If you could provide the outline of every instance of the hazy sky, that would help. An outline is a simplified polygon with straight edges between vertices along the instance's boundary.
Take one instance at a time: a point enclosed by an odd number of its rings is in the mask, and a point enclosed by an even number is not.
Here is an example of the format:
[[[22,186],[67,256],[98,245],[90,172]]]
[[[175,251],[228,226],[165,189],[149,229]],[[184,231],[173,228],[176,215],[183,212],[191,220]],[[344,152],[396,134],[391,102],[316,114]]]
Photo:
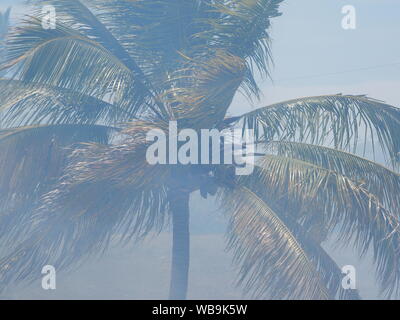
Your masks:
[[[264,93],[262,101],[255,103],[254,107],[274,102],[303,96],[338,93],[355,94],[367,94],[372,97],[400,106],[400,0],[286,0],[282,6],[283,16],[276,18],[273,23],[272,34],[272,49],[275,65],[271,72],[274,82],[267,80],[263,81],[261,86]],[[12,297],[67,298],[160,298],[165,297],[169,278],[170,240],[168,234],[133,251],[125,250],[112,252],[100,262],[87,265],[80,271],[61,278],[58,292],[45,292],[36,288],[9,293]],[[240,298],[240,291],[234,289],[231,280],[234,276],[227,254],[222,252],[223,246],[223,224],[211,207],[197,201],[192,204],[193,229],[192,258],[189,298]],[[333,254],[340,265],[355,263],[360,268],[360,292],[367,297],[376,297],[376,291],[368,262],[360,264],[349,252],[335,250]],[[356,30],[344,30],[341,25],[342,15],[341,10],[344,5],[352,5],[356,8],[357,20]],[[0,11],[12,5],[14,18],[27,10],[15,4],[22,2],[14,0],[0,0]],[[231,110],[232,114],[249,110],[252,106],[239,96],[234,102]]]

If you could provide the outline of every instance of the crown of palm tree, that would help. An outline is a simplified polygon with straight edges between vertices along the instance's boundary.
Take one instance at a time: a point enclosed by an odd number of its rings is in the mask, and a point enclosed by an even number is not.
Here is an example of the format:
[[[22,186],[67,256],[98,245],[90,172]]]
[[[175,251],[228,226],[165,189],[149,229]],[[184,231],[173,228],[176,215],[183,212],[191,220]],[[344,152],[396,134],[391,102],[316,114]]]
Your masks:
[[[327,236],[336,236],[338,243],[351,244],[362,254],[372,249],[378,278],[383,289],[389,296],[397,293],[400,277],[399,187],[400,178],[396,170],[400,153],[400,109],[364,96],[336,95],[302,98],[264,107],[234,118],[227,117],[227,111],[237,91],[256,99],[260,93],[255,77],[256,73],[267,77],[270,58],[269,20],[279,15],[280,0],[114,0],[58,0],[49,2],[57,9],[57,28],[48,30],[42,28],[40,11],[29,17],[11,33],[7,45],[7,60],[3,67],[14,76],[0,80],[1,121],[0,140],[0,238],[7,246],[0,264],[0,287],[11,282],[35,279],[44,264],[52,264],[59,269],[105,250],[113,239],[129,242],[138,241],[152,232],[162,232],[172,218],[174,234],[171,298],[184,298],[186,294],[188,265],[188,225],[189,195],[198,189],[204,197],[216,194],[229,220],[228,243],[240,268],[238,281],[253,298],[358,299],[358,291],[341,288],[341,271],[320,244]],[[146,133],[153,128],[166,130],[170,120],[177,120],[180,128],[240,128],[254,130],[258,148],[266,153],[258,159],[253,175],[234,176],[234,165],[149,165],[146,160]],[[367,147],[386,155],[389,166],[385,167],[365,158]]]

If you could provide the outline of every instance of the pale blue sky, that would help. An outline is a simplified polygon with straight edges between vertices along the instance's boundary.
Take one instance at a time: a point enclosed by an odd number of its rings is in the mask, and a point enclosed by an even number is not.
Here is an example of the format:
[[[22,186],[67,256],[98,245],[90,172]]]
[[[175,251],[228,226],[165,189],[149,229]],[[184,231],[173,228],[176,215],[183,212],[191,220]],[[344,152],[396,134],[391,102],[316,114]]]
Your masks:
[[[395,68],[385,68],[362,72],[354,72],[349,74],[294,81],[278,81],[280,80],[313,74],[330,73],[351,69],[375,66],[395,62],[400,63],[400,44],[398,40],[400,35],[400,1],[396,0],[300,0],[302,1],[288,0],[282,7],[283,16],[275,20],[273,31],[273,51],[276,62],[276,68],[273,75],[277,83],[289,84],[338,84],[363,82],[369,78],[384,81],[392,80],[399,81],[399,67]],[[344,30],[341,26],[342,15],[341,8],[347,4],[351,4],[355,7],[357,15],[357,30]]]
[[[400,40],[400,1],[396,0],[287,0],[281,7],[283,15],[274,20],[272,31],[272,51],[275,63],[275,67],[271,70],[273,81],[264,81],[262,87],[264,95],[263,99],[254,106],[260,106],[274,102],[304,96],[336,93],[361,94],[367,94],[400,107]],[[356,8],[357,18],[357,30],[344,30],[341,25],[342,15],[341,10],[343,6],[351,4]],[[248,105],[244,100],[239,98],[235,102],[232,113],[240,112],[244,106]],[[398,65],[377,68],[373,67],[395,63]],[[371,69],[348,72],[344,71],[371,68]]]

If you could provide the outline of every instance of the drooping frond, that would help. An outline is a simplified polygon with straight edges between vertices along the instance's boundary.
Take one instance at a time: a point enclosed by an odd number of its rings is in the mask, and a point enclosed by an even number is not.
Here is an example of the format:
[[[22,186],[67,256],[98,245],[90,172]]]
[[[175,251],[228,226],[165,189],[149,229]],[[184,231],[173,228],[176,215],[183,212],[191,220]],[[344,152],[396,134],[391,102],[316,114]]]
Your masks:
[[[65,157],[68,152],[67,147],[80,142],[88,142],[90,141],[107,144],[109,135],[113,129],[109,127],[94,125],[54,125],[52,126],[40,126],[22,127],[0,131],[0,142],[1,152],[0,156],[1,186],[0,198],[10,200],[17,194],[23,194],[28,196],[35,191],[39,184],[46,184],[46,180],[57,178],[65,162]]]
[[[107,143],[110,135],[114,129],[109,127],[94,125],[55,125],[53,126],[39,126],[23,127],[4,130],[0,130],[0,208],[0,238],[9,238],[9,234],[21,234],[22,221],[30,218],[30,212],[37,203],[38,199],[54,185],[62,175],[67,163],[67,158],[71,147],[75,144],[85,142]]]
[[[75,149],[69,159],[69,163],[61,182],[41,198],[40,206],[36,208],[34,216],[18,228],[26,228],[27,233],[15,235],[15,241],[21,244],[0,262],[0,282],[9,283],[14,280],[33,280],[40,274],[40,266],[49,262],[60,270],[93,254],[100,253],[108,247],[112,240],[126,241],[141,238],[151,231],[160,231],[167,221],[168,204],[165,183],[169,175],[167,166],[152,166],[147,163],[146,158],[147,143],[145,139],[147,130],[155,126],[138,122],[129,126],[122,134],[129,136],[117,145],[106,145],[91,143],[83,144],[79,149]]]
[[[0,80],[0,101],[4,101],[0,105],[0,128],[4,128],[42,124],[88,124],[101,123],[114,125],[119,122],[133,120],[134,116],[130,113],[118,107],[98,99],[66,89],[23,81],[15,80]]]
[[[152,112],[160,116],[166,110],[161,110],[159,105],[155,103],[154,98],[144,86],[140,79],[119,59],[97,42],[79,33],[72,28],[59,22],[56,29],[43,29],[39,18],[31,18],[22,26],[17,28],[10,36],[8,43],[8,61],[4,67],[8,68],[14,66],[15,77],[24,81],[54,86],[67,89],[103,100],[109,101],[133,115],[144,112]]]
[[[399,160],[400,140],[398,133],[400,126],[400,109],[363,96],[335,95],[330,96],[308,97],[284,102],[261,108],[243,115],[241,118],[244,128],[254,129],[257,139],[268,142],[274,140],[291,140],[321,144],[330,144],[336,148],[347,149],[351,148],[356,152],[365,152],[365,147],[360,146],[360,142],[370,145],[377,153],[381,150],[387,152],[393,162]]]
[[[251,192],[264,201],[269,208],[274,212],[296,240],[317,271],[321,280],[325,286],[329,299],[333,299],[337,298],[347,300],[356,300],[361,299],[357,290],[345,290],[341,285],[343,275],[336,263],[325,251],[321,246],[318,238],[315,238],[313,233],[296,221],[296,217],[285,211],[286,208],[277,201],[276,195],[266,196],[268,192],[261,183],[259,189],[249,183],[249,178],[241,179],[235,181],[234,172],[234,168],[227,166],[217,168],[216,173],[217,180],[220,186],[223,185],[226,189],[219,195],[228,217],[232,217],[232,209],[229,208],[230,202],[224,196],[237,186],[243,186],[252,188]],[[258,228],[261,230],[264,226],[263,221],[258,221]],[[263,283],[265,279],[260,274],[259,282]],[[304,295],[301,299],[306,298]]]
[[[318,242],[316,242],[308,232],[306,232],[302,226],[294,220],[292,216],[285,214],[280,214],[276,211],[279,216],[295,236],[312,262],[314,263],[322,280],[326,286],[330,297],[345,300],[360,300],[361,298],[357,289],[345,289],[342,285],[343,275],[342,271],[331,257],[327,253]]]
[[[345,245],[354,243],[361,255],[372,249],[376,266],[377,276],[380,281],[382,289],[389,295],[396,294],[399,287],[400,273],[400,238],[399,219],[384,206],[383,202],[363,186],[336,172],[304,161],[273,155],[268,155],[261,160],[251,176],[242,176],[238,181],[258,194],[273,207],[283,205],[286,214],[291,215],[309,232],[316,226],[321,229],[325,229],[328,234],[337,236],[339,242]]]
[[[38,5],[49,4],[54,6],[57,12],[58,18],[65,22],[67,22],[80,32],[93,39],[111,52],[134,72],[138,76],[144,76],[139,66],[135,62],[118,40],[93,12],[83,1],[75,0],[39,0],[34,3]]]
[[[249,189],[245,187],[238,186],[234,189],[222,189],[221,202],[230,219],[229,242],[228,247],[234,250],[234,260],[241,265],[239,283],[243,284],[246,292],[251,293],[254,298],[293,299],[328,299],[329,295],[316,268],[294,236],[278,216],[265,202]]]
[[[57,18],[74,27],[74,29],[87,36],[88,38],[93,39],[109,51],[116,57],[122,61],[132,72],[136,78],[144,84],[142,90],[149,92],[149,94],[155,94],[152,84],[147,80],[145,75],[141,68],[129,53],[118,34],[113,34],[108,26],[103,23],[100,18],[101,14],[101,8],[95,4],[94,7],[96,13],[87,5],[88,1],[72,0],[39,0],[35,1],[35,4],[40,6],[46,4],[46,5],[50,4],[54,6],[57,12]],[[116,2],[108,2],[111,8],[116,9],[116,7],[120,8]],[[126,25],[123,21],[119,20],[118,24]],[[125,3],[125,9],[129,4],[130,3]],[[132,38],[130,38],[130,43],[132,42]],[[34,1],[28,1],[31,3]]]
[[[393,214],[399,214],[398,209],[400,206],[400,175],[396,172],[372,161],[344,151],[321,146],[295,142],[277,141],[279,142],[273,142],[268,146],[279,155],[291,158],[296,158],[336,172],[347,177],[366,188],[370,192],[378,197],[389,210],[392,210]]]

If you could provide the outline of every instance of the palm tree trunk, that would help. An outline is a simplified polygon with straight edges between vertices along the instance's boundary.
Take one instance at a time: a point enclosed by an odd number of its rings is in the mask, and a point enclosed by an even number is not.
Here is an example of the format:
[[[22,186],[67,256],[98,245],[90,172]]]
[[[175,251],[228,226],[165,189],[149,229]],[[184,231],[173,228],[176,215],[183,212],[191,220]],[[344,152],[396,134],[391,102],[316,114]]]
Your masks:
[[[186,299],[188,283],[189,260],[190,248],[189,219],[189,193],[180,192],[174,194],[171,203],[171,207],[173,226],[173,243],[172,254],[171,277],[169,299],[174,300],[182,300]]]

